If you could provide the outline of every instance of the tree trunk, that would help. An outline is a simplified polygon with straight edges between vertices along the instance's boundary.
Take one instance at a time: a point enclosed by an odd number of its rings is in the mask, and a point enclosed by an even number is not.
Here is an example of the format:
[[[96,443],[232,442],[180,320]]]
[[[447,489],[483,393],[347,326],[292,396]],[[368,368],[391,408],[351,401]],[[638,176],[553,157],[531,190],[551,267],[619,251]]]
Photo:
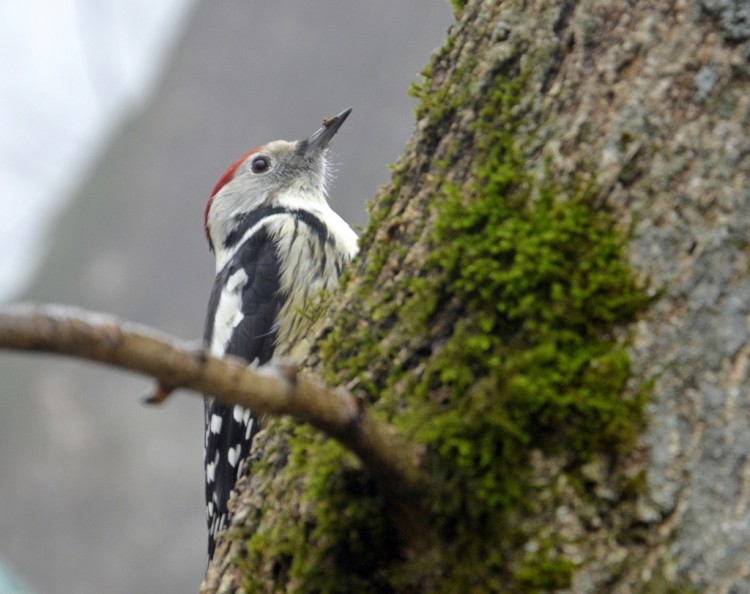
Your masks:
[[[202,592],[486,592],[570,591],[575,592],[750,592],[750,398],[748,358],[750,354],[750,3],[743,1],[686,0],[682,2],[455,0],[457,21],[412,92],[419,99],[417,128],[388,185],[375,200],[359,256],[306,361],[332,385],[344,385],[423,449],[424,486],[420,495],[430,518],[420,547],[405,549],[384,499],[353,456],[311,429],[271,419],[257,440],[249,475],[241,479],[230,527],[207,573]]]

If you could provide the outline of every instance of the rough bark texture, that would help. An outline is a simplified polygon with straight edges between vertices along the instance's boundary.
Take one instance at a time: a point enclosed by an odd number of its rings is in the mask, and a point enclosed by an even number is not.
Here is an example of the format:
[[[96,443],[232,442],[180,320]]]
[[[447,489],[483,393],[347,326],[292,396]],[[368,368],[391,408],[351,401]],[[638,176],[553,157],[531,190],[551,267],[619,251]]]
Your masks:
[[[361,255],[308,363],[334,383],[344,383],[424,448],[424,469],[434,480],[426,499],[434,515],[434,533],[425,534],[425,552],[415,558],[400,550],[376,489],[354,460],[310,430],[270,422],[258,443],[251,477],[243,480],[229,532],[208,572],[203,592],[264,591],[393,591],[750,592],[750,396],[748,378],[750,295],[750,4],[739,1],[642,2],[473,0],[456,4],[457,21],[414,92],[420,100],[416,133],[373,208]]]

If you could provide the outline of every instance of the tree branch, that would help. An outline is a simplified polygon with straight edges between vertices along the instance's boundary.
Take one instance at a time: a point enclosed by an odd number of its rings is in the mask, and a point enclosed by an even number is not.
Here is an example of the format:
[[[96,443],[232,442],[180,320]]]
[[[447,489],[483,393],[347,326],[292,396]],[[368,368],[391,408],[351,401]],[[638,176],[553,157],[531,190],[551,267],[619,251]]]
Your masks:
[[[398,434],[392,426],[368,413],[359,400],[341,389],[331,390],[293,365],[272,363],[256,369],[249,369],[246,362],[235,357],[215,358],[203,349],[194,349],[150,328],[121,321],[114,317],[70,307],[50,305],[12,305],[0,307],[0,349],[53,353],[99,362],[151,376],[158,382],[158,390],[151,402],[160,402],[175,388],[185,388],[201,394],[209,393],[225,404],[250,408],[258,415],[288,415],[299,421],[308,423],[337,440],[358,456],[390,504],[395,527],[400,531],[406,552],[415,553],[422,545],[428,524],[427,515],[419,500],[421,479],[418,449]]]

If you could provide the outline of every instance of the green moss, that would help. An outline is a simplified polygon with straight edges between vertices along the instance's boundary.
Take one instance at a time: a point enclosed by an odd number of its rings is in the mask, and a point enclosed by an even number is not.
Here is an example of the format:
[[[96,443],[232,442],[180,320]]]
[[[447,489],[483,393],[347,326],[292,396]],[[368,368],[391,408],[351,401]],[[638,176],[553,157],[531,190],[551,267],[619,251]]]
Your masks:
[[[454,17],[458,18],[463,9],[466,5],[468,0],[451,0],[451,5],[453,9]]]
[[[525,591],[530,592],[546,591],[570,587],[575,566],[572,562],[564,558],[556,558],[548,556],[547,552],[541,552],[534,555],[528,556],[526,562],[516,571],[516,578]]]
[[[250,536],[244,536],[245,554],[240,564],[243,576],[243,589],[249,592],[280,591],[312,593],[384,592],[384,582],[372,576],[377,565],[388,564],[397,550],[391,531],[384,531],[382,502],[354,457],[334,441],[324,439],[319,433],[306,426],[294,426],[282,420],[283,429],[289,449],[281,448],[289,453],[283,474],[265,459],[273,456],[276,441],[272,435],[263,442],[267,449],[254,465],[252,473],[263,492],[255,495],[267,501],[287,502],[283,509],[258,517],[258,522],[245,521]],[[290,516],[285,512],[296,507],[300,515]],[[279,421],[272,421],[269,428],[274,432]],[[383,555],[383,551],[393,551],[391,555]],[[242,534],[229,537],[243,539]]]
[[[471,72],[474,64],[467,64],[458,70],[449,81],[436,88],[432,87],[430,83],[429,71],[422,72],[424,82],[412,85],[409,91],[409,95],[419,100],[419,104],[415,111],[417,120],[427,118],[429,124],[433,126],[442,122],[450,122],[450,116],[464,105],[469,89],[463,82],[464,77]]]
[[[428,498],[442,545],[440,553],[413,561],[400,560],[381,499],[357,464],[340,446],[300,427],[290,440],[292,452],[288,472],[302,482],[302,518],[283,518],[271,529],[253,534],[247,545],[254,563],[276,563],[277,583],[294,592],[337,592],[341,591],[530,592],[568,586],[575,568],[558,543],[551,540],[540,555],[523,555],[523,544],[532,536],[523,521],[542,506],[536,499],[544,489],[529,483],[529,450],[566,457],[565,472],[573,476],[594,454],[615,457],[627,451],[640,427],[644,394],[626,394],[629,371],[626,329],[646,301],[626,262],[623,238],[592,184],[560,184],[547,172],[532,176],[516,144],[525,76],[510,71],[482,91],[482,105],[473,128],[471,177],[463,186],[440,180],[425,220],[429,244],[421,269],[396,281],[387,271],[398,270],[407,252],[386,244],[370,245],[356,277],[356,290],[320,348],[327,381],[355,389],[373,408],[426,449],[425,469],[430,478]],[[467,89],[455,103],[423,86],[415,92],[423,101],[417,113],[433,129],[441,128],[470,97]],[[363,237],[367,246],[390,217],[409,167],[401,164],[390,187],[372,209],[372,220]],[[454,88],[467,71],[459,70],[443,88]],[[433,167],[429,175],[441,177],[449,168]]]
[[[451,187],[438,206],[441,212],[435,230],[435,247],[429,259],[443,277],[444,298],[461,302],[464,311],[453,335],[440,354],[432,360],[420,383],[427,391],[435,381],[449,389],[462,406],[467,391],[478,389],[478,376],[489,380],[481,383],[482,397],[494,400],[498,393],[506,400],[501,413],[512,417],[519,434],[546,433],[564,420],[570,429],[558,438],[582,456],[606,442],[613,444],[620,442],[639,404],[619,397],[629,372],[625,347],[613,339],[615,324],[631,321],[642,300],[622,256],[622,243],[612,231],[607,214],[591,210],[591,192],[577,189],[565,199],[554,186],[533,188],[539,196],[530,197],[532,186],[519,183],[498,167],[505,181],[482,198],[465,205],[461,195]],[[419,284],[415,299],[426,302],[434,288]]]
[[[423,120],[437,133],[445,126],[452,122],[451,115],[466,105],[471,89],[472,78],[477,62],[475,58],[466,60],[463,64],[457,66],[440,83],[436,85],[433,66],[429,65],[421,72],[421,82],[412,84],[408,94],[419,101],[415,111],[416,120]],[[449,37],[446,43],[439,49],[433,63],[439,63],[450,58],[448,57],[453,47],[453,39]]]
[[[514,515],[534,506],[525,478],[530,447],[567,455],[572,473],[597,452],[615,456],[627,450],[640,427],[644,395],[624,396],[629,370],[626,337],[619,329],[632,322],[646,300],[626,263],[623,239],[592,185],[561,186],[545,172],[539,180],[525,171],[523,158],[514,143],[523,75],[509,82],[499,77],[474,126],[476,155],[471,183],[462,187],[443,182],[432,203],[434,226],[423,274],[407,279],[394,291],[400,298],[367,305],[354,321],[343,318],[324,348],[337,381],[358,379],[372,401],[406,433],[427,447],[429,474],[435,479],[432,508],[454,563],[444,569],[443,591],[476,581],[499,580],[510,591],[529,591],[570,579],[572,564],[562,556],[527,560],[514,577],[507,564],[513,553]],[[429,337],[431,353],[416,367],[403,364],[375,371],[379,360],[395,361],[402,347],[433,332],[433,327],[448,328],[447,334]],[[422,105],[421,116],[435,123],[454,107],[437,100]],[[485,569],[481,577],[466,575],[466,567]],[[373,288],[364,284],[363,301]]]

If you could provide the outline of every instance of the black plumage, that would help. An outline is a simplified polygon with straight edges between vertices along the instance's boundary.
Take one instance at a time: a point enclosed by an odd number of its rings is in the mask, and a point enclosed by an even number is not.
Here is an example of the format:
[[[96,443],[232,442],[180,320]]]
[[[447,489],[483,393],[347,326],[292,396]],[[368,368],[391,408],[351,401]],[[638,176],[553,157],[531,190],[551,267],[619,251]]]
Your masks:
[[[204,333],[205,344],[211,345],[215,330],[215,319],[222,297],[233,276],[244,271],[246,279],[235,287],[240,297],[242,316],[231,332],[223,354],[241,357],[253,364],[263,364],[270,360],[273,354],[276,335],[275,325],[284,297],[280,289],[280,264],[275,246],[266,228],[262,227],[239,247],[237,252],[217,275],[210,298]],[[205,461],[207,466],[206,495],[208,506],[209,540],[209,559],[213,554],[216,534],[226,523],[227,503],[243,461],[249,453],[252,441],[259,428],[257,420],[249,411],[240,411],[217,402],[208,396],[205,400],[205,422],[206,436]],[[213,463],[213,474],[208,468]]]

